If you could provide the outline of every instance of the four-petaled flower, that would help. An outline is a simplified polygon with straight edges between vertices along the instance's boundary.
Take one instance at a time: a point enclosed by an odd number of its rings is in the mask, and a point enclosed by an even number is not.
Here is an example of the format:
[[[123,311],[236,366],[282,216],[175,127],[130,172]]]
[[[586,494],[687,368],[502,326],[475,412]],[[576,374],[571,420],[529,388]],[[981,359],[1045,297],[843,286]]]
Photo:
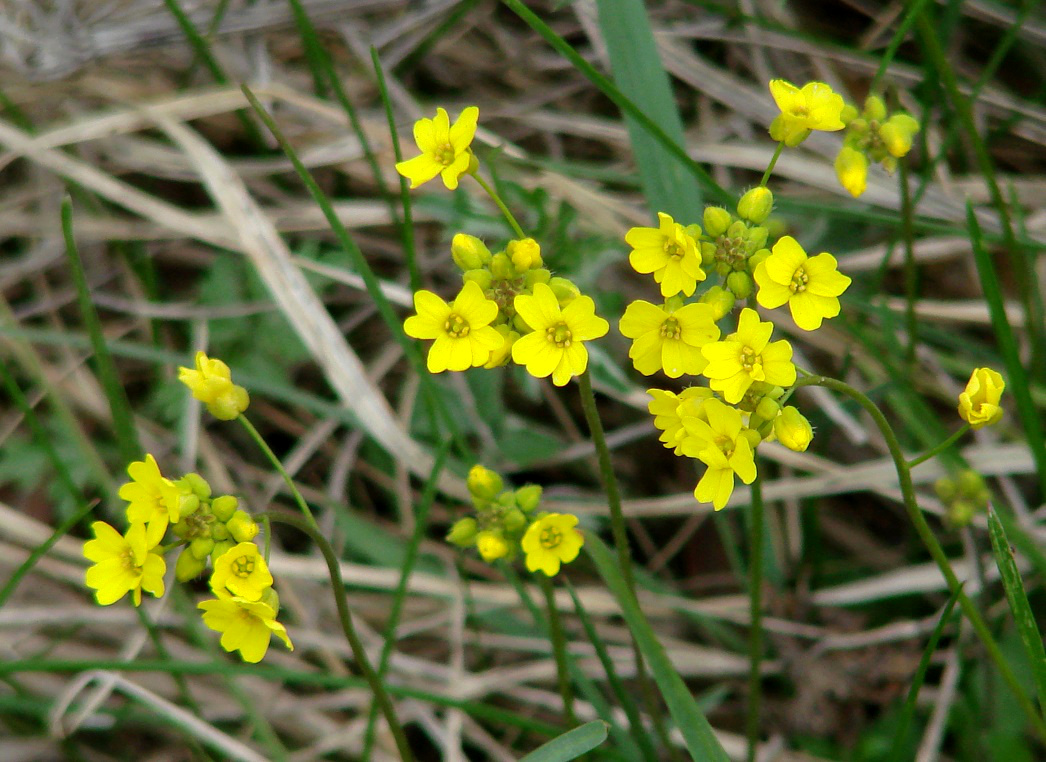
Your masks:
[[[701,259],[695,239],[686,232],[685,228],[666,213],[658,212],[659,227],[632,227],[625,236],[626,241],[633,249],[629,256],[630,265],[641,274],[653,273],[655,281],[660,284],[662,297],[671,297],[681,292],[690,297],[696,291],[696,283],[705,279],[706,275],[701,266]]]
[[[503,345],[505,339],[490,323],[498,316],[498,305],[485,297],[479,285],[473,281],[468,281],[450,305],[432,292],[422,290],[414,293],[414,305],[418,314],[407,318],[403,328],[409,336],[420,339],[436,339],[428,353],[427,366],[430,373],[439,373],[445,370],[460,371],[486,364],[492,354]]]
[[[1005,385],[1003,378],[997,371],[989,368],[978,368],[973,371],[965,389],[959,396],[958,412],[961,418],[966,421],[975,429],[996,423],[1003,416],[1003,409],[999,404]]]
[[[811,130],[830,131],[842,130],[845,126],[840,118],[845,104],[842,97],[834,92],[829,85],[819,82],[806,83],[801,89],[784,80],[776,79],[769,82],[769,89],[781,113],[773,121],[770,127],[770,135],[775,140],[784,142],[789,147],[795,147],[808,136]]]
[[[120,498],[129,502],[127,509],[127,519],[133,524],[139,523],[147,526],[147,541],[150,547],[159,544],[165,533],[169,523],[176,523],[180,518],[181,492],[174,482],[163,477],[155,459],[151,454],[147,454],[144,461],[134,461],[126,468],[132,481],[121,486],[118,493]]]
[[[273,583],[273,578],[257,546],[250,542],[242,542],[231,548],[214,561],[214,567],[210,581],[211,588],[219,598],[235,596],[251,601],[258,601]]]
[[[396,170],[411,181],[410,187],[414,188],[440,175],[446,187],[451,190],[457,189],[460,176],[469,171],[473,156],[469,147],[475,135],[479,111],[478,107],[470,106],[463,110],[454,124],[450,124],[447,112],[442,108],[438,108],[434,119],[422,118],[414,124],[414,139],[422,155],[396,164]]]
[[[595,314],[595,305],[591,298],[583,295],[575,298],[562,310],[552,289],[543,283],[536,283],[533,295],[521,294],[515,297],[514,306],[517,313],[533,331],[517,340],[512,346],[512,358],[517,364],[524,365],[529,373],[538,378],[551,377],[556,386],[564,386],[572,376],[583,374],[587,368],[588,352],[583,342],[605,336],[609,329],[609,322]]]
[[[685,374],[698,375],[708,362],[701,353],[701,347],[720,338],[720,331],[714,321],[714,310],[709,304],[695,303],[675,308],[668,303],[663,307],[638,299],[629,305],[619,323],[619,329],[624,336],[633,340],[629,353],[637,370],[644,375],[651,375],[660,370],[673,379]]]
[[[265,602],[248,600],[238,596],[232,596],[227,598],[200,602],[197,607],[203,611],[202,620],[207,627],[222,634],[220,641],[222,647],[228,652],[239,651],[244,661],[251,663],[258,663],[268,650],[272,633],[282,640],[289,650],[294,650],[284,625],[276,621],[277,611]]]
[[[211,414],[222,420],[233,420],[249,406],[249,394],[243,387],[233,384],[229,367],[221,360],[210,358],[200,350],[195,357],[195,368],[179,367],[179,380],[191,389],[193,397],[204,403]]]
[[[571,562],[577,557],[584,542],[584,536],[575,528],[579,519],[571,514],[551,513],[540,518],[530,525],[522,539],[521,546],[526,555],[525,560],[527,568],[530,572],[540,571],[551,577],[559,572],[561,564]]]
[[[677,395],[671,391],[658,389],[650,389],[646,391],[652,398],[648,404],[648,410],[654,417],[654,427],[663,432],[659,439],[667,449],[673,449],[676,455],[682,455],[681,444],[685,435],[683,415],[694,415],[704,401],[715,396],[709,387],[693,386],[685,389]]]
[[[756,312],[748,307],[741,311],[737,332],[728,336],[723,340],[705,345],[701,350],[709,363],[702,373],[710,379],[710,386],[713,390],[721,392],[727,403],[734,404],[739,402],[753,382],[762,381],[774,386],[789,387],[795,382],[797,374],[795,367],[791,361],[793,347],[785,340],[769,343],[773,330],[773,323],[761,322]]]
[[[131,591],[135,607],[141,604],[142,589],[160,598],[165,590],[163,577],[167,566],[159,554],[152,552],[152,545],[148,545],[145,525],[140,523],[133,524],[125,535],[121,535],[107,523],[99,521],[92,524],[95,539],[84,542],[83,555],[95,564],[87,569],[85,576],[86,585],[96,591],[96,601],[102,605],[111,605]]]
[[[836,258],[825,252],[809,258],[798,242],[790,236],[784,236],[774,245],[771,255],[757,265],[753,276],[759,287],[757,302],[766,309],[774,309],[787,303],[797,327],[810,332],[820,327],[823,319],[837,316],[840,311],[839,297],[852,282],[850,278],[838,272]]]
[[[683,440],[683,454],[699,459],[707,465],[707,470],[696,486],[694,494],[698,501],[713,504],[715,510],[720,510],[726,505],[733,490],[735,473],[746,485],[752,483],[756,476],[756,468],[754,460],[754,447],[760,441],[757,433],[743,428],[741,414],[734,408],[730,407],[715,399],[709,399],[701,407],[702,417],[692,417],[687,421],[689,435]]]

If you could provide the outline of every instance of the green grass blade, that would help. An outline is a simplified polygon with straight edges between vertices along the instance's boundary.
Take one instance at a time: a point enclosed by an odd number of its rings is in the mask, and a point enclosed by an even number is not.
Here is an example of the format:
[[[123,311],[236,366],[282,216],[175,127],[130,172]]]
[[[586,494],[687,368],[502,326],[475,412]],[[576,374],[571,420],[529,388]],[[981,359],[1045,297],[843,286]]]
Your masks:
[[[1030,661],[1038,695],[1040,707],[1046,713],[1046,650],[1025,590],[1024,584],[1014,559],[1014,554],[1003,526],[994,510],[989,507],[988,516],[989,533],[996,563],[1000,571],[1003,587],[1021,639]]]
[[[697,704],[693,695],[673,666],[655,633],[620,573],[615,556],[598,537],[588,534],[584,548],[617,601],[628,626],[651,670],[660,691],[693,759],[702,762],[729,762],[729,758]]]
[[[580,726],[561,735],[521,758],[520,762],[565,762],[576,759],[600,745],[607,739],[609,725],[601,720],[595,720]]]
[[[598,17],[616,83],[623,94],[664,130],[667,137],[680,146],[685,145],[683,126],[673,95],[669,78],[662,64],[645,7],[641,0],[597,0]],[[626,121],[637,169],[642,182],[647,203],[653,211],[664,211],[683,221],[693,220],[701,206],[701,194],[698,184],[670,151],[633,118],[626,113]]]
[[[100,320],[91,300],[89,287],[76,244],[73,228],[71,199],[65,197],[61,207],[61,220],[70,272],[76,288],[81,315],[89,334],[96,361],[98,375],[108,400],[122,460],[126,463],[139,459],[143,452],[140,445],[129,400],[123,387],[103,333]]]

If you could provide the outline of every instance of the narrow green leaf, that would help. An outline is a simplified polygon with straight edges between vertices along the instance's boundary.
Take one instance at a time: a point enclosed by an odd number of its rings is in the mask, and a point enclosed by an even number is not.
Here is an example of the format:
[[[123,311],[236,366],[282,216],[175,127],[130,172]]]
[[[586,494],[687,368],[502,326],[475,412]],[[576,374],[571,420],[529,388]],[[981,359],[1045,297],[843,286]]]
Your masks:
[[[622,93],[663,129],[666,135],[678,145],[685,145],[683,126],[673,95],[669,78],[662,64],[643,0],[597,0],[598,17],[615,81]],[[701,193],[696,181],[670,152],[637,121],[626,113],[625,116],[636,164],[648,203],[653,211],[665,211],[684,223],[694,220],[697,212],[701,207]]]
[[[995,558],[1009,605],[1032,668],[1041,709],[1046,713],[1046,653],[1044,649],[1042,636],[1039,630],[1005,530],[994,509],[989,508],[988,515],[989,533]]]
[[[604,742],[608,734],[608,724],[601,720],[595,720],[580,726],[561,735],[521,758],[520,762],[565,762],[576,759]]]
[[[729,762],[729,758],[697,704],[693,695],[675,669],[636,600],[621,575],[615,556],[598,537],[588,534],[584,547],[619,605],[630,630],[650,668],[660,691],[693,759],[702,762]]]

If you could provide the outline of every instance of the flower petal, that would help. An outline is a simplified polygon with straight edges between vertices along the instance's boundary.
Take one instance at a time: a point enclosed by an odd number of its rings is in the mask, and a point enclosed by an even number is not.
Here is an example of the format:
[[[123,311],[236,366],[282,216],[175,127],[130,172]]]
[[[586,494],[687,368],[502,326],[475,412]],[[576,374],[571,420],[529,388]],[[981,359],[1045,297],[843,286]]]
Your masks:
[[[462,110],[458,118],[449,131],[449,141],[456,153],[464,153],[473,140],[476,131],[479,113],[478,107],[472,105]]]

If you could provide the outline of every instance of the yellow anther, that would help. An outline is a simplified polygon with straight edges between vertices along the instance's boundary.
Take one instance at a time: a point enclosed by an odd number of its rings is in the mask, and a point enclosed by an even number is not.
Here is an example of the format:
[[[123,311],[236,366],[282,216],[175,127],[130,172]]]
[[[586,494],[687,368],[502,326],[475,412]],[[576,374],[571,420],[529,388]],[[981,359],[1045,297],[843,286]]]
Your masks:
[[[800,293],[805,291],[809,281],[809,277],[804,268],[800,267],[794,273],[789,287],[792,293]]]
[[[444,324],[444,330],[451,336],[455,338],[462,338],[468,335],[470,331],[469,323],[459,315],[455,313],[451,313],[448,317]]]
[[[681,336],[681,328],[677,319],[669,317],[663,322],[660,329],[660,335],[665,338],[678,340]]]
[[[556,344],[556,346],[562,348],[569,347],[572,342],[572,333],[566,324],[561,322],[546,329],[546,337],[549,342]]]
[[[545,526],[542,530],[539,536],[539,542],[542,547],[546,549],[551,549],[559,546],[563,539],[563,534],[559,529],[553,526]]]

